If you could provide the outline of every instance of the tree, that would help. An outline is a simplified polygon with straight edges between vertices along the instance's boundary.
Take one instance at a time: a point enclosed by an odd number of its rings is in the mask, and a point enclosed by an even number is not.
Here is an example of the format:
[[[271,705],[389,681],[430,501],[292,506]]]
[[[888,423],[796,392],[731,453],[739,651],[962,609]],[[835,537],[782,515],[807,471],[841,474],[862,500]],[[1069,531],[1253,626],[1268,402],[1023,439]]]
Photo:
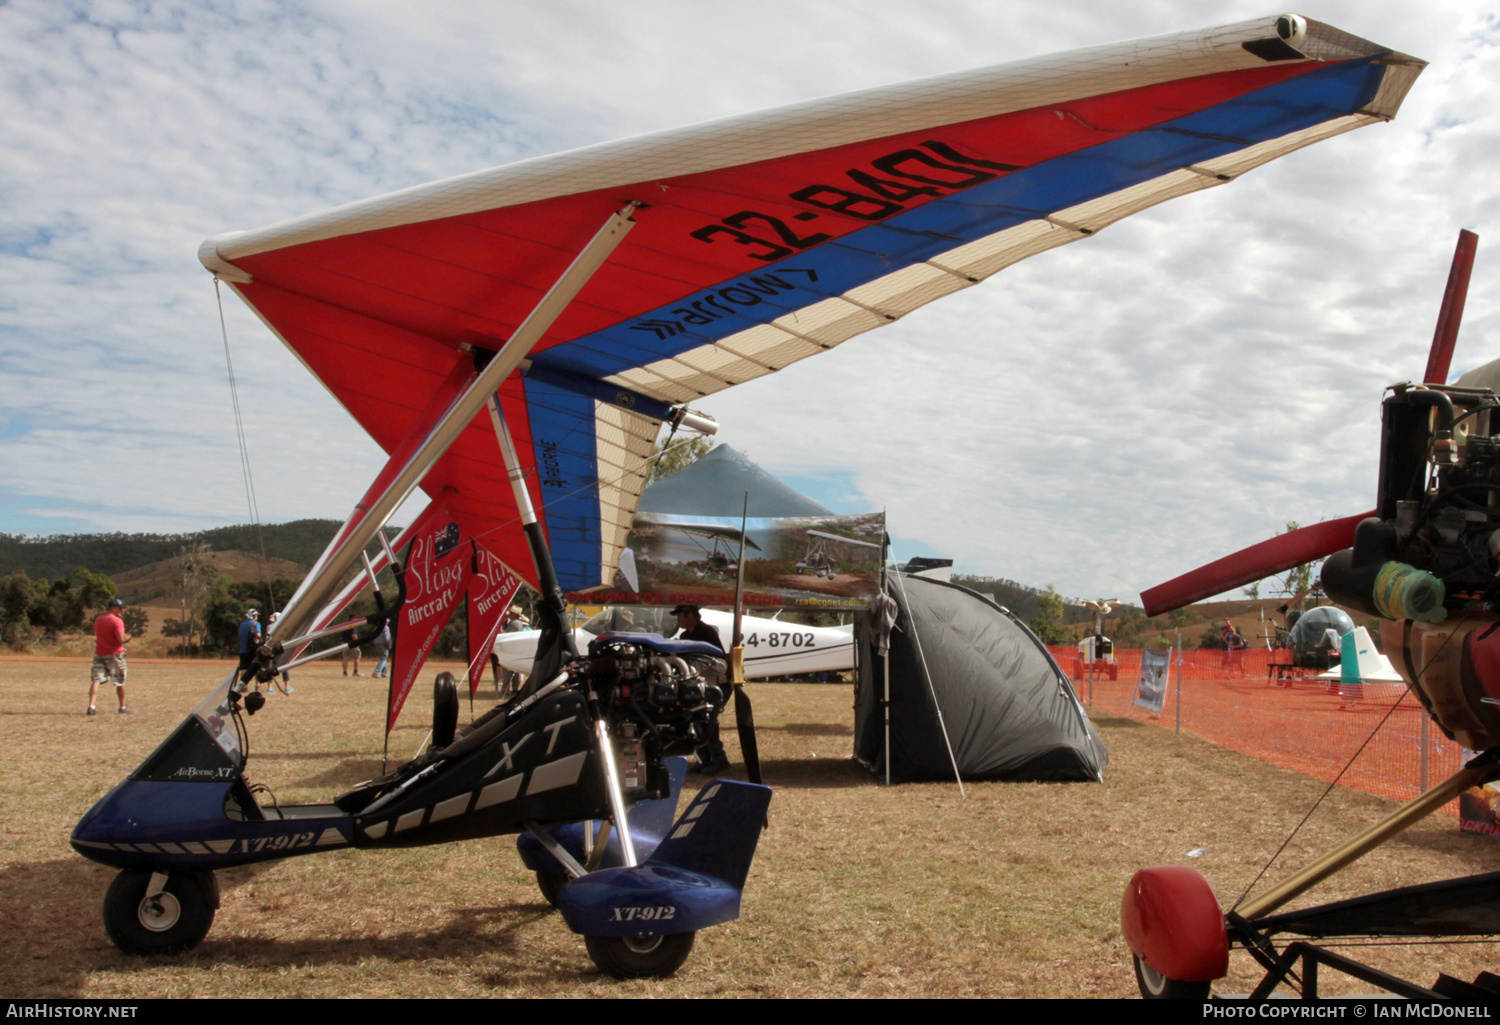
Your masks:
[[[666,439],[659,440],[654,448],[648,485],[664,479],[694,463],[708,452],[713,447],[714,441],[706,435],[694,438],[674,440],[669,449]]]
[[[122,612],[122,617],[127,633],[132,637],[140,637],[149,627],[149,615],[145,609],[137,606],[128,606]]]
[[[1027,624],[1044,644],[1053,645],[1065,644],[1071,639],[1064,628],[1064,601],[1053,585],[1049,584],[1045,592],[1037,596],[1038,612]]]
[[[182,619],[167,621],[178,625],[169,636],[182,637],[181,651],[185,656],[193,645],[193,635],[196,630],[199,611],[206,595],[219,573],[209,557],[212,548],[199,538],[179,548],[174,574],[178,583]]]
[[[1283,595],[1291,597],[1313,589],[1315,573],[1324,561],[1320,559],[1293,567],[1279,583],[1279,590]],[[1285,531],[1279,533],[1290,533],[1300,528],[1301,524],[1296,521],[1287,521]]]
[[[0,640],[14,646],[21,646],[33,626],[28,614],[35,597],[35,586],[26,573],[17,571],[0,580]]]

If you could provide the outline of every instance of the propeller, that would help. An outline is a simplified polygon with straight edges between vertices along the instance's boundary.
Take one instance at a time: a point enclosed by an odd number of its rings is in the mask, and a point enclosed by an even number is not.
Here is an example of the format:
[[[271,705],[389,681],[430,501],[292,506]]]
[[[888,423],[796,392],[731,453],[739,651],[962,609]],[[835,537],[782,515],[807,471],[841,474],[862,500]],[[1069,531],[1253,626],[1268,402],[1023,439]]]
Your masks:
[[[1152,617],[1312,561],[1326,557],[1353,545],[1355,528],[1361,520],[1376,514],[1371,512],[1316,524],[1282,534],[1244,549],[1144,591],[1141,595],[1146,614]],[[1478,240],[1476,233],[1461,229],[1422,382],[1441,385],[1446,381],[1465,303]]]
[[[760,784],[762,780],[752,705],[744,686],[743,643],[742,629],[744,568],[747,537],[748,497],[747,491],[744,505],[735,591],[731,657],[732,671],[732,684],[738,736],[749,782]]]

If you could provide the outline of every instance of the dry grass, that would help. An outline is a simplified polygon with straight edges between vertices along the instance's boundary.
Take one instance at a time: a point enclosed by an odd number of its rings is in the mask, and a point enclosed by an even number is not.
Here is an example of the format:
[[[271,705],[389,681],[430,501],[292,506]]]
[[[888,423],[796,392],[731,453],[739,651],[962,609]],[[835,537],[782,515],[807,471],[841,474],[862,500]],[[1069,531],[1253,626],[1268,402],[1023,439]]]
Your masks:
[[[545,907],[507,837],[407,851],[343,851],[220,873],[224,903],[206,943],[187,956],[141,960],[119,954],[103,935],[98,905],[113,873],[72,853],[65,841],[78,816],[145,757],[229,665],[134,662],[130,688],[131,716],[115,715],[108,695],[97,718],[83,717],[87,662],[0,659],[0,794],[0,893],[6,923],[0,993],[27,997],[284,996],[1132,996],[1136,990],[1118,924],[1119,895],[1136,867],[1187,862],[1204,870],[1225,902],[1237,897],[1323,785],[1190,737],[1110,716],[1097,717],[1113,759],[1104,785],[973,784],[964,800],[951,783],[883,788],[851,761],[851,695],[847,686],[763,685],[753,688],[767,777],[777,790],[738,922],[701,932],[690,961],[674,979],[620,984],[600,977],[575,936]],[[283,801],[322,800],[377,770],[384,681],[341,679],[337,665],[295,671],[297,690],[252,719],[252,780],[269,784]],[[1440,816],[1313,892],[1319,900],[1496,868],[1500,846],[1458,833],[1454,819]],[[1362,828],[1392,805],[1369,795],[1340,790],[1295,841],[1274,878]],[[1500,962],[1500,945],[1384,948],[1366,952],[1370,961],[1430,984],[1440,969],[1467,978]],[[397,754],[409,755],[422,740],[427,701],[413,699],[392,741]],[[1251,962],[1237,954],[1224,991],[1244,992],[1252,986]]]

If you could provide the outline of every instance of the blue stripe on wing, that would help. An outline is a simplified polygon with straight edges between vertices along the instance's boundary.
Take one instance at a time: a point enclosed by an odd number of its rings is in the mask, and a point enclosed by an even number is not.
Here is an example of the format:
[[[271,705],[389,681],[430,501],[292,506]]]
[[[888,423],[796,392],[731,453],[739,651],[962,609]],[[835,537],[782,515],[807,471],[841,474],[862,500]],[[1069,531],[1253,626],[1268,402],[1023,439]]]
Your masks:
[[[574,590],[598,584],[601,570],[601,537],[594,399],[542,379],[527,378],[525,396],[548,541],[558,579],[564,590]]]
[[[1158,126],[1056,158],[925,205],[643,314],[537,354],[537,363],[569,369],[589,377],[602,377],[671,357],[785,315],[961,245],[1153,179],[1180,168],[1206,161],[1359,111],[1374,97],[1385,70],[1371,58],[1330,65]]]

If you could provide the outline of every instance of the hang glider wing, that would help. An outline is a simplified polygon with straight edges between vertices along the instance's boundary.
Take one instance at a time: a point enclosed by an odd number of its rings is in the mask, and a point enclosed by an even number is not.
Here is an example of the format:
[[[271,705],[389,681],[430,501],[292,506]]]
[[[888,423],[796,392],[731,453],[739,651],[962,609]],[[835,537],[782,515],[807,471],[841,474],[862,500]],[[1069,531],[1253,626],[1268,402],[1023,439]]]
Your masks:
[[[200,247],[200,260],[234,288],[388,453],[423,429],[422,412],[465,361],[487,361],[611,214],[635,201],[634,228],[500,391],[565,590],[610,580],[644,482],[650,449],[670,404],[691,402],[819,353],[1045,250],[1080,239],[1155,203],[1216,185],[1310,143],[1393,116],[1423,63],[1313,21],[1285,16],[1041,58],[804,103],[526,161],[417,187],[256,230],[216,236]],[[504,561],[533,575],[492,429],[481,415],[448,451],[423,484]]]
[[[707,523],[697,524],[659,521],[653,524],[661,528],[676,530],[690,535],[730,542],[738,546],[741,539],[741,531],[735,527]],[[745,546],[750,549],[758,551],[762,548],[752,539],[747,536],[744,538]]]
[[[810,529],[805,532],[810,536],[842,543],[873,548],[882,548],[882,545],[852,538],[846,536]]]

